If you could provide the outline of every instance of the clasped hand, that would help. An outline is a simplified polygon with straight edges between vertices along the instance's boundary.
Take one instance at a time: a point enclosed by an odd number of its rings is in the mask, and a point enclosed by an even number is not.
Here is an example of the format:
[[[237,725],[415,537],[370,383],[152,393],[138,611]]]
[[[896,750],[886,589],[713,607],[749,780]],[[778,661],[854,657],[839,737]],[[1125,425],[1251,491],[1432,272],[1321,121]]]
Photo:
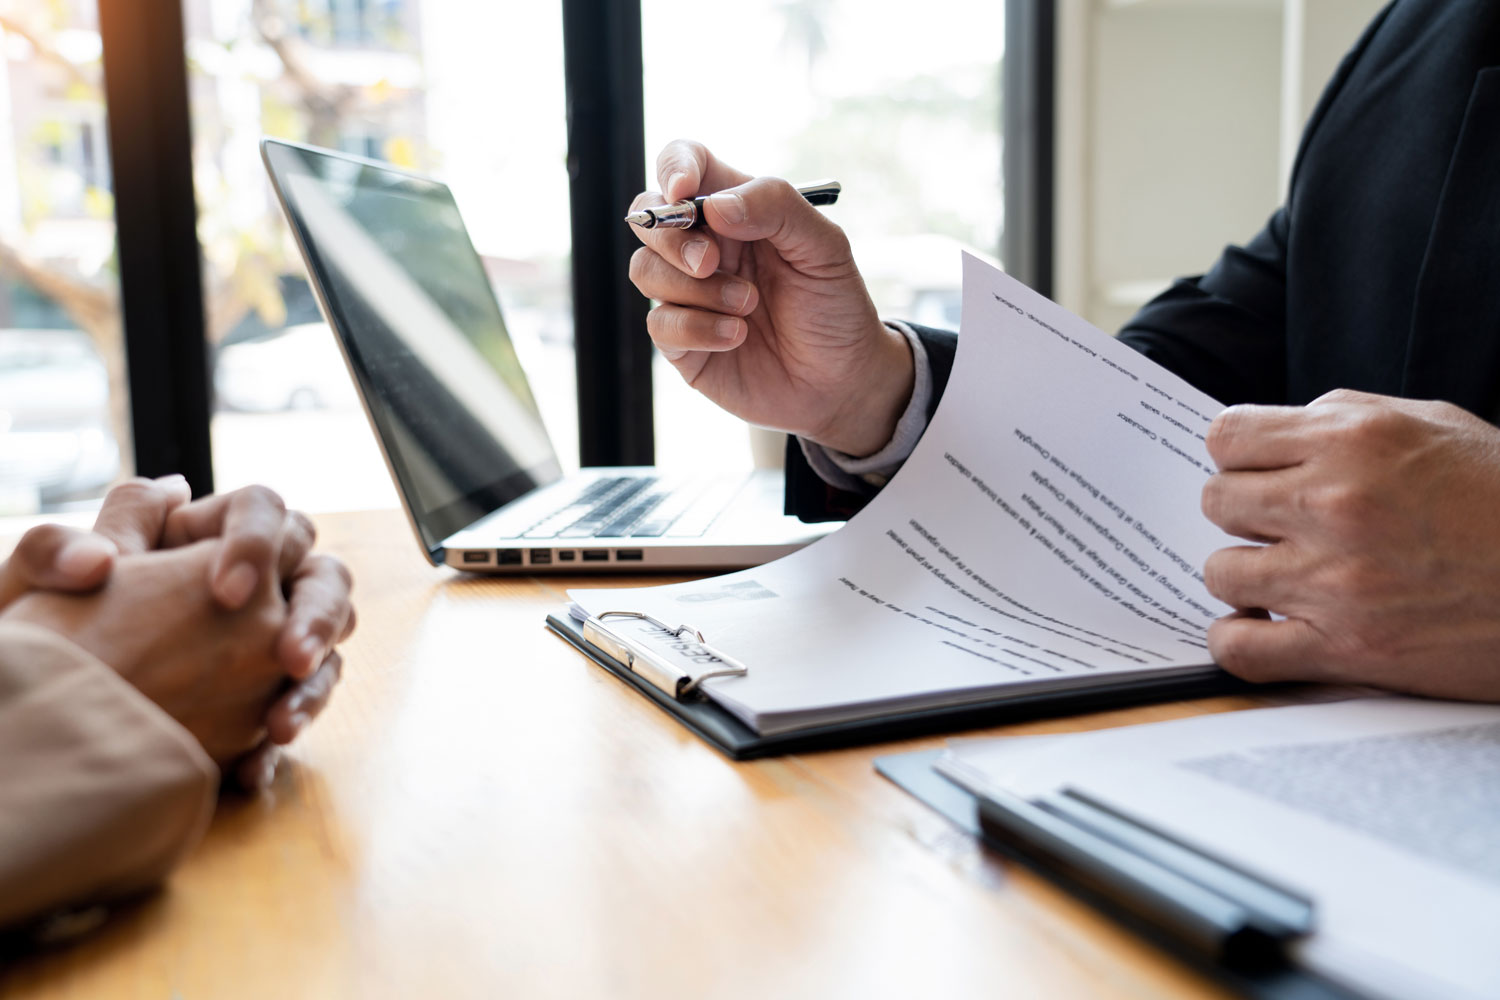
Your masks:
[[[279,746],[291,742],[328,701],[343,664],[335,648],[355,627],[348,571],[336,560],[313,552],[314,528],[303,514],[287,511],[277,494],[257,486],[190,503],[187,483],[178,476],[162,480],[134,480],[115,488],[106,498],[92,533],[48,525],[30,530],[0,569],[0,620],[26,622],[55,630],[111,666],[189,730],[220,765],[233,765],[236,778],[246,787],[266,786],[274,774]]]
[[[1232,406],[1215,419],[1206,443],[1220,471],[1206,484],[1202,499],[1205,514],[1228,533],[1261,544],[1220,549],[1206,562],[1205,581],[1212,594],[1241,611],[1212,625],[1208,639],[1215,661],[1232,673],[1255,681],[1304,680],[1367,684],[1438,697],[1500,701],[1500,430],[1455,406],[1337,390],[1304,407]]]

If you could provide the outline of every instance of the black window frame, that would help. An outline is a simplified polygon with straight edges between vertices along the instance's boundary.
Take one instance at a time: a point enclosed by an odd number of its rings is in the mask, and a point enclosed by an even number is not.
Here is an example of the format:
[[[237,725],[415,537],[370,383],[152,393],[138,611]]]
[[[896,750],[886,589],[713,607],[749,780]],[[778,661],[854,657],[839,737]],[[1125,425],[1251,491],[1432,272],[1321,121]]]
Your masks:
[[[213,491],[210,422],[212,403],[192,166],[192,143],[182,0],[98,0],[115,202],[120,282],[137,475],[184,474],[198,496]],[[646,186],[640,0],[562,0],[564,40],[580,457],[584,465],[648,465],[654,458],[652,351],[646,331],[647,303],[628,280],[628,262],[638,243],[619,219],[634,194]],[[1047,295],[1052,288],[1055,0],[1007,0],[1007,39],[1002,88],[1003,177],[1006,218],[1001,254],[1009,270]]]

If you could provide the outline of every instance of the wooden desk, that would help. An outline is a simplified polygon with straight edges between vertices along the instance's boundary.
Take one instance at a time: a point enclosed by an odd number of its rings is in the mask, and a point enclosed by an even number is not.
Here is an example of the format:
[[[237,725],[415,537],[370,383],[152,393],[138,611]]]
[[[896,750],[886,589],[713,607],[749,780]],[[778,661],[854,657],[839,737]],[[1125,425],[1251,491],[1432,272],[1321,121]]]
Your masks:
[[[333,515],[320,519],[323,545],[353,567],[362,625],[345,648],[346,678],[325,717],[295,747],[271,797],[225,804],[205,841],[163,892],[78,945],[0,970],[4,997],[95,998],[468,998],[929,997],[1168,998],[1215,995],[1218,991],[1040,880],[996,860],[872,771],[877,753],[940,745],[938,738],[735,765],[544,629],[544,614],[562,605],[570,579],[475,579],[425,565],[398,513]],[[997,734],[1069,731],[1249,707],[1270,699],[1221,698],[1010,726]]]

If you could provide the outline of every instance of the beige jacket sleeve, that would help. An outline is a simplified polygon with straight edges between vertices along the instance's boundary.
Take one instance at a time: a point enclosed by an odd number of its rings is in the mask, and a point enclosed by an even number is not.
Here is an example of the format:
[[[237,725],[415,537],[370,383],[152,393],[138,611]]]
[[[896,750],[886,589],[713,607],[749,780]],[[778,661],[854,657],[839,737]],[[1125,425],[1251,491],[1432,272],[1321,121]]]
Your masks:
[[[62,907],[109,900],[150,887],[161,880],[203,835],[213,810],[219,773],[193,737],[105,664],[48,630],[24,624],[0,624],[0,928],[15,925]]]

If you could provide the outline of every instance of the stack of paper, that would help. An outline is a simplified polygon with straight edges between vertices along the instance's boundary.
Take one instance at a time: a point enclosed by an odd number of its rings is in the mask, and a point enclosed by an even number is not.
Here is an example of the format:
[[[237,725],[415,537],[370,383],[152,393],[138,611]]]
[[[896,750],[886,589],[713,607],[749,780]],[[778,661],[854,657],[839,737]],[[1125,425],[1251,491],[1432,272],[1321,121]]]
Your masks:
[[[1313,899],[1318,929],[1295,947],[1301,963],[1370,997],[1495,999],[1500,991],[1500,706],[1445,703],[1392,697],[1233,713],[1090,733],[995,740],[956,741],[937,769],[978,795],[997,789],[1031,800],[1066,789],[1195,849]]]
[[[569,592],[581,611],[640,610],[670,625],[691,624],[714,646],[749,665],[748,676],[709,681],[708,695],[763,735],[902,711],[1213,673],[1204,637],[1208,624],[1229,609],[1207,594],[1200,571],[1209,552],[1235,542],[1202,517],[1199,495],[1213,468],[1203,437],[1220,405],[1136,352],[976,258],[965,259],[963,330],[954,375],[932,424],[901,472],[869,506],[840,531],[790,557],[753,570],[693,583],[634,591],[588,589]],[[618,627],[689,670],[714,658],[698,644],[664,637],[647,625]]]

